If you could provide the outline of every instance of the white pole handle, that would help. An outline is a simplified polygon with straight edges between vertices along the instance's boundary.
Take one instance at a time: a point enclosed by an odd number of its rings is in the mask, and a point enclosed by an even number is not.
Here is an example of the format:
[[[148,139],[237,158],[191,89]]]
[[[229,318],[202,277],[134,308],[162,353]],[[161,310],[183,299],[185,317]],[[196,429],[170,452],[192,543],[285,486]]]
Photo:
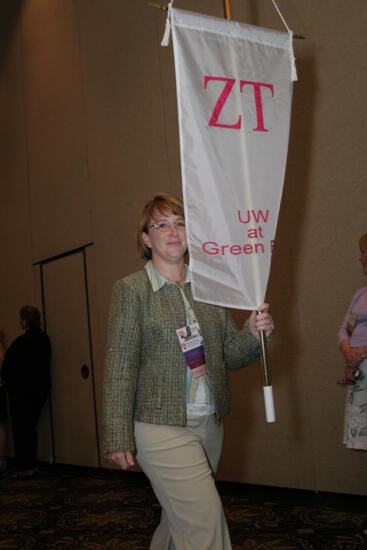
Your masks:
[[[276,418],[275,417],[274,403],[273,398],[272,386],[265,386],[263,387],[264,393],[265,407],[266,415],[266,420],[268,423],[275,422]]]

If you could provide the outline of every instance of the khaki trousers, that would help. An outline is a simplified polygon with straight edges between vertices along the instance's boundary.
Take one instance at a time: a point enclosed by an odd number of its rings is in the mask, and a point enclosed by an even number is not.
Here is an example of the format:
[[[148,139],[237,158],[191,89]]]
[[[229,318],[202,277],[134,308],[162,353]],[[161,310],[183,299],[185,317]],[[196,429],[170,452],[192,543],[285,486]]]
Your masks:
[[[135,422],[135,436],[137,448],[137,461],[149,479],[153,489],[162,507],[161,521],[154,534],[149,550],[231,550],[231,545],[227,525],[221,501],[216,488],[213,475],[218,467],[222,450],[223,434],[223,424],[216,425],[214,415],[188,418],[186,427],[168,426]]]

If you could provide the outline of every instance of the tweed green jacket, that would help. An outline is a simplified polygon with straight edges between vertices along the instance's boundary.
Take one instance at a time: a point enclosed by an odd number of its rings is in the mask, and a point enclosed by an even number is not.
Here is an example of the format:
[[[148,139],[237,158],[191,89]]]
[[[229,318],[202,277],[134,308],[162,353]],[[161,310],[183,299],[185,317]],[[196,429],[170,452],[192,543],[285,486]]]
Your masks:
[[[187,366],[177,338],[176,329],[186,324],[185,310],[179,287],[174,284],[165,285],[154,293],[147,274],[144,269],[114,283],[108,326],[108,335],[104,382],[103,429],[103,451],[105,455],[114,451],[136,451],[134,436],[134,420],[149,423],[182,426],[186,425],[186,386]],[[229,392],[226,369],[237,370],[252,363],[258,358],[260,350],[258,341],[252,334],[247,323],[239,332],[230,314],[225,308],[193,301],[190,283],[185,283],[184,291],[196,314],[204,340],[207,369],[213,393],[216,415],[219,422],[229,411]]]

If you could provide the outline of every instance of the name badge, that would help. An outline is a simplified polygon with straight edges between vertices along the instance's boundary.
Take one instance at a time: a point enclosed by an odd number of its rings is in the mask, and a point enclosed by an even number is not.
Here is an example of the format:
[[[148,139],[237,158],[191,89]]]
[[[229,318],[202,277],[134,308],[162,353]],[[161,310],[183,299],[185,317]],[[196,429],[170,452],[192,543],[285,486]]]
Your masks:
[[[194,323],[176,330],[180,345],[185,357],[187,364],[192,372],[193,376],[196,378],[203,376],[207,373],[205,357],[204,345],[200,327],[198,323]]]

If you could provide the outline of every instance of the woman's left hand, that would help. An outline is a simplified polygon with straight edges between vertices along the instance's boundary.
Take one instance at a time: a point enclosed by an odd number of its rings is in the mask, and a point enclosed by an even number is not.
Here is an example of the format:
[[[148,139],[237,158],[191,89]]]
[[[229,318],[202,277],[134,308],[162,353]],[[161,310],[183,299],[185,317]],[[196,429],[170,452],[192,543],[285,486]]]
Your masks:
[[[259,332],[263,330],[268,338],[271,334],[274,329],[274,323],[271,315],[269,311],[269,304],[264,303],[257,308],[257,310],[252,312],[249,318],[249,326],[252,333],[256,338],[259,338]]]

